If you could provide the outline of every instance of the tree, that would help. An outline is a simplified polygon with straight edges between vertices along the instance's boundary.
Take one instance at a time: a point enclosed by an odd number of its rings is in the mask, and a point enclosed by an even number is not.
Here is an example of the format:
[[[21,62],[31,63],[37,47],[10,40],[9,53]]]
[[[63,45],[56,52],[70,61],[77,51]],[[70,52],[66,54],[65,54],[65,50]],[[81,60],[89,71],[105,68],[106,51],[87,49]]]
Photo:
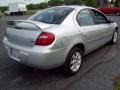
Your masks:
[[[47,4],[43,2],[44,3],[37,4],[37,9],[43,9],[47,7]]]
[[[97,6],[97,1],[95,0],[85,0],[85,5],[95,7]]]
[[[72,3],[72,0],[64,0],[64,4],[69,5]]]
[[[119,7],[120,5],[120,0],[116,0],[114,3],[115,7]]]
[[[72,0],[72,4],[80,5],[84,3],[84,1],[82,0]]]
[[[39,9],[43,9],[47,7],[47,4],[43,2],[44,3],[35,4],[31,4],[27,5],[28,10],[32,10]]]
[[[82,4],[90,6],[96,7],[97,1],[95,0],[64,0],[64,3],[67,5],[81,5]]]
[[[64,0],[64,4],[69,5],[79,5],[84,3],[84,1],[82,0]]]
[[[29,10],[33,10],[38,8],[37,7],[36,4],[29,4],[28,6],[27,4],[27,9]]]
[[[55,6],[63,4],[63,1],[61,0],[50,0],[49,2],[48,0],[48,5],[53,6]]]
[[[7,11],[8,9],[8,7],[6,6],[1,6],[0,8],[1,12]]]

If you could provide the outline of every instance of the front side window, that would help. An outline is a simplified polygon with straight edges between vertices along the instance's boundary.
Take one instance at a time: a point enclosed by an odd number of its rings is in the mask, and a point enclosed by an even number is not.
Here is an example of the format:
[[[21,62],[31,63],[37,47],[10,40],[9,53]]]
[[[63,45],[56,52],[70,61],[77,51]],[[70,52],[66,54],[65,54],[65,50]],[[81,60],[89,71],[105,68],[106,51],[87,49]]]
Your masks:
[[[90,10],[85,9],[83,10],[82,10],[78,13],[77,18],[78,24],[81,26],[85,26],[94,25],[94,21],[92,16],[90,12],[88,11]]]
[[[96,24],[100,24],[107,23],[107,18],[99,12],[95,10],[92,10],[93,14],[94,13]]]
[[[65,7],[53,7],[55,8],[51,8],[43,10],[42,10],[38,13],[29,18],[31,20],[37,21],[50,24],[61,24],[66,17],[74,10],[73,8]]]

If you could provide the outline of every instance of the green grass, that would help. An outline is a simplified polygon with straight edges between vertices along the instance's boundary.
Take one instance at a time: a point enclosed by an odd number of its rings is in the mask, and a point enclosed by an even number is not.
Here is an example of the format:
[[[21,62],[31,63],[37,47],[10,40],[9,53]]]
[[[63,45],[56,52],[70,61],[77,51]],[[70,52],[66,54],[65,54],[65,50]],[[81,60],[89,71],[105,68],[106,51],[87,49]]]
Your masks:
[[[112,90],[120,90],[120,80],[116,80],[118,81],[115,81],[114,85],[114,89]]]

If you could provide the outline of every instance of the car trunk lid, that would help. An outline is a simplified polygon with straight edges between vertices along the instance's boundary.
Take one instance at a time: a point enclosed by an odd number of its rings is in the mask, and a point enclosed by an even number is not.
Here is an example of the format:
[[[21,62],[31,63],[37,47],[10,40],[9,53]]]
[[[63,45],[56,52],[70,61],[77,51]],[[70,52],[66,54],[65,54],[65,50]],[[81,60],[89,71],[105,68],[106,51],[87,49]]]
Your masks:
[[[39,36],[43,29],[50,27],[51,25],[39,22],[26,20],[16,20],[14,21],[10,21],[6,24],[8,25],[6,32],[6,36],[8,40],[9,41],[16,44],[20,45],[29,46],[31,47],[34,46],[36,40],[38,36]]]

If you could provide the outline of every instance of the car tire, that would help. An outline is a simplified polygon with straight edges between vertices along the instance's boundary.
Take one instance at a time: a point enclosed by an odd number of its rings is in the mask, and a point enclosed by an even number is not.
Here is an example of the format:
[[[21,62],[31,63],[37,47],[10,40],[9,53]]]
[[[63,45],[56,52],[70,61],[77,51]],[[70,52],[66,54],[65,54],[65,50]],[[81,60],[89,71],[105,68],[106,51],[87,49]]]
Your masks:
[[[64,72],[65,74],[70,76],[76,74],[79,70],[80,69],[83,57],[83,54],[80,48],[75,47],[75,48],[72,49],[69,53],[66,59],[66,61],[63,67]]]
[[[120,11],[117,11],[116,14],[116,16],[120,16]]]
[[[118,32],[119,31],[115,30],[112,37],[111,44],[116,44],[118,40]]]

